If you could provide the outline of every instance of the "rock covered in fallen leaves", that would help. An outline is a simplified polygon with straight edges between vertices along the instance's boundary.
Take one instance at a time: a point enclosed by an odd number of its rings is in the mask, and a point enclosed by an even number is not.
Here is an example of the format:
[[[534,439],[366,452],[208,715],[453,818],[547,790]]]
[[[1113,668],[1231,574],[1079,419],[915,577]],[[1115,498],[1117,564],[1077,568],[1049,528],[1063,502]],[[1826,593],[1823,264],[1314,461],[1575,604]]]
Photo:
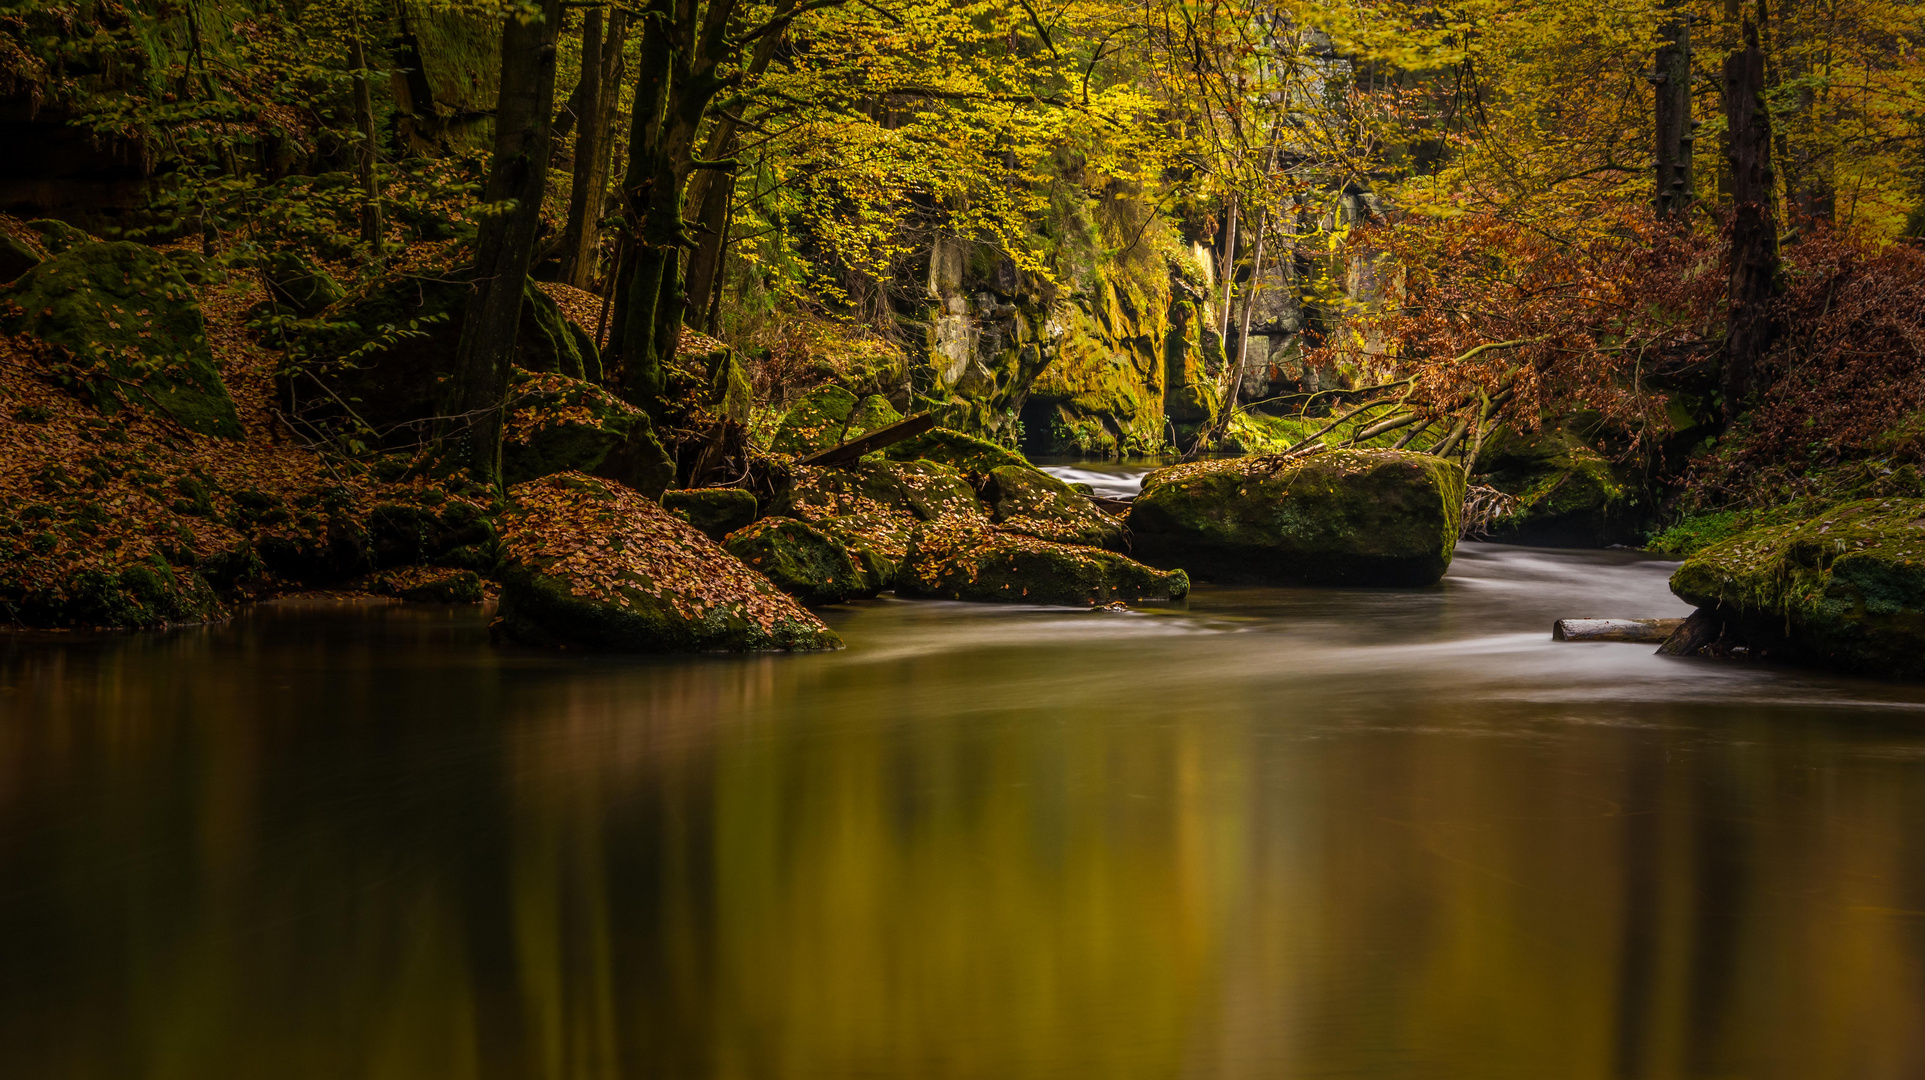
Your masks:
[[[8,568],[0,568],[0,623],[40,628],[157,628],[208,621],[224,613],[215,591],[195,568],[173,565],[157,554],[125,565],[82,568],[52,587],[22,588]],[[12,565],[6,541],[0,537],[0,564]]]
[[[151,248],[131,242],[102,243],[90,241],[73,243],[61,253],[33,267],[0,292],[0,332],[27,335],[51,347],[43,359],[51,376],[105,414],[114,414],[124,403],[144,406],[197,434],[239,439],[243,433],[235,404],[211,357],[203,316],[193,291],[165,256]]]
[[[1128,601],[1180,599],[1188,594],[1190,581],[1182,570],[1160,571],[1117,553],[1091,547],[1057,543],[972,522],[951,519],[918,527],[896,585],[901,595],[971,601],[1086,606]]]
[[[991,471],[986,489],[994,509],[994,518],[1004,529],[1062,543],[1100,547],[1115,551],[1128,550],[1128,534],[1120,519],[1096,508],[1090,500],[1061,480],[1028,466],[1000,466]]]
[[[533,645],[645,652],[827,649],[840,646],[835,634],[795,601],[686,522],[645,497],[618,484],[579,473],[565,473],[517,485],[509,491],[511,506],[502,523],[500,630],[512,640]]]
[[[986,524],[988,518],[966,478],[954,469],[929,461],[893,462],[872,456],[846,466],[828,468],[797,466],[792,470],[786,492],[775,512],[810,522],[846,546],[885,583],[894,581],[900,564],[907,555],[911,535],[921,523],[944,520]]]
[[[997,468],[1007,466],[1029,468],[1029,463],[1019,452],[955,430],[938,427],[919,435],[886,448],[881,453],[890,460],[905,462],[920,460],[935,462],[977,478],[984,477]]]
[[[423,603],[480,603],[486,594],[481,579],[475,571],[438,567],[418,566],[397,568],[378,575],[373,582],[373,591],[407,601]]]
[[[658,440],[647,414],[593,383],[559,374],[516,370],[509,391],[509,417],[503,433],[502,470],[505,483],[513,484],[565,471],[579,471],[616,480],[651,497],[659,496],[674,479],[674,464]]]
[[[724,544],[729,552],[806,605],[815,606],[874,596],[883,585],[849,546],[812,525],[793,518],[764,518],[730,534]]]
[[[707,488],[664,491],[660,500],[664,507],[684,518],[707,536],[720,542],[731,533],[753,522],[758,514],[758,503],[752,492],[738,488]]]
[[[807,393],[788,409],[772,443],[772,452],[801,456],[827,449],[900,420],[901,416],[885,398],[876,394],[860,397],[839,386],[828,385]]]
[[[1127,516],[1134,553],[1156,566],[1180,566],[1205,579],[1283,583],[1334,583],[1413,586],[1435,583],[1448,569],[1457,537],[1466,480],[1459,466],[1426,454],[1387,450],[1338,450],[1301,458],[1267,455],[1177,465],[1150,474]]]

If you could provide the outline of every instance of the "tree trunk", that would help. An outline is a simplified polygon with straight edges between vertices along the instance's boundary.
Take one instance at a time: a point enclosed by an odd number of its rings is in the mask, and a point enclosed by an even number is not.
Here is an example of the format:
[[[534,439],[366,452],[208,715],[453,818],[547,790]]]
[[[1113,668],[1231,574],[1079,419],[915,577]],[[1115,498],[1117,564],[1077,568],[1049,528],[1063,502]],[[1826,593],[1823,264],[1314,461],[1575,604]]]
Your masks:
[[[1655,100],[1654,208],[1660,216],[1682,213],[1695,197],[1692,166],[1695,125],[1691,117],[1691,55],[1689,15],[1680,15],[1661,30],[1666,43],[1657,50],[1654,78]]]
[[[1221,266],[1223,295],[1219,334],[1227,350],[1228,334],[1231,318],[1234,282],[1234,258],[1237,239],[1239,200],[1234,193],[1229,206]]]
[[[589,9],[583,31],[583,72],[579,88],[580,130],[576,145],[568,215],[561,247],[561,280],[578,288],[591,289],[596,276],[602,214],[606,193],[611,144],[610,133],[620,77],[620,55],[623,44],[626,14],[615,10],[608,19],[608,33],[604,39],[600,9]]]
[[[735,185],[736,168],[701,170],[688,181],[688,202],[697,208],[698,235],[690,257],[686,276],[687,310],[684,317],[692,325],[711,325],[710,314],[719,290],[726,253],[727,232]],[[707,160],[715,161],[735,154],[738,124],[731,116],[721,115],[714,118],[704,150]],[[767,34],[758,40],[745,74],[749,79],[760,75],[772,60],[782,35]]]
[[[377,151],[376,134],[364,47],[358,31],[350,39],[350,62],[353,68],[352,81],[355,117],[362,139],[357,155],[357,169],[366,200],[363,209],[361,227],[362,240],[370,247],[372,261],[378,269],[383,260],[382,240],[383,234],[381,197],[377,169]]]
[[[1748,19],[1744,23],[1745,47],[1729,56],[1724,68],[1727,149],[1734,206],[1729,237],[1729,312],[1722,371],[1724,426],[1734,423],[1753,387],[1754,372],[1774,339],[1769,307],[1776,290],[1779,256],[1771,150],[1772,142],[1770,119],[1763,97],[1765,82],[1764,58],[1755,25]]]
[[[483,201],[492,209],[483,219],[477,242],[473,288],[446,395],[439,435],[452,460],[484,483],[498,484],[505,400],[528,271],[534,250],[548,162],[555,75],[555,41],[562,14],[561,0],[543,0],[540,18],[525,22],[511,16],[503,27],[494,152]]]

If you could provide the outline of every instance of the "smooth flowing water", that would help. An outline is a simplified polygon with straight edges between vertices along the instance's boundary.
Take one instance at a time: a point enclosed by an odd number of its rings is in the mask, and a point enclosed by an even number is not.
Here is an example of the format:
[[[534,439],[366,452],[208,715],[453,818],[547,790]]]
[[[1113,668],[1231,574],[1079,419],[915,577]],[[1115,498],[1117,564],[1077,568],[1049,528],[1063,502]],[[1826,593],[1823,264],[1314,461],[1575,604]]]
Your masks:
[[[258,607],[225,625],[163,634],[0,641],[0,1076],[42,1078],[1016,1078],[1367,1077],[1465,1080],[1598,1077],[1914,1078],[1925,1075],[1925,689],[1656,657],[1648,646],[1552,644],[1553,617],[1676,615],[1664,565],[1624,553],[1556,553],[1468,544],[1442,585],[1418,592],[1200,588],[1185,608],[1094,612],[881,601],[829,613],[849,647],[833,655],[631,659],[494,649],[474,610],[297,603]]]

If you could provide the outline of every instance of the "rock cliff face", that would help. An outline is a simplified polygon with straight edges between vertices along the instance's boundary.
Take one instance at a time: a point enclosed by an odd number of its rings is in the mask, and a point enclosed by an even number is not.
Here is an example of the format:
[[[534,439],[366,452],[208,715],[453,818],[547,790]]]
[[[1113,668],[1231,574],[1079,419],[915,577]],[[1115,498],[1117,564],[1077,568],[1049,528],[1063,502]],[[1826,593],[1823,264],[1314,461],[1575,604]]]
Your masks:
[[[928,282],[927,361],[928,394],[941,403],[945,425],[1020,444],[1031,454],[1067,453],[1109,455],[1165,449],[1214,415],[1223,363],[1221,343],[1209,325],[1206,276],[1192,255],[1181,250],[1149,260],[1119,260],[1066,273],[1061,283],[1038,284],[988,246],[940,238],[932,249]]]

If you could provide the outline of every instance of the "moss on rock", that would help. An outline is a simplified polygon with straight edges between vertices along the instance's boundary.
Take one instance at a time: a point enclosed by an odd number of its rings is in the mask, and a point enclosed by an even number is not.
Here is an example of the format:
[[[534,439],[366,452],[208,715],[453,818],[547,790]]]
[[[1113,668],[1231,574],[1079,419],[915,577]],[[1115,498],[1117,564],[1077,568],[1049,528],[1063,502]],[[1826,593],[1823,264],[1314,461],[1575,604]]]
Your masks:
[[[1804,522],[1756,528],[1701,550],[1673,573],[1670,587],[1681,599],[1730,621],[1750,643],[1780,658],[1863,673],[1912,679],[1925,678],[1925,499],[1872,499],[1841,505]]]
[[[994,519],[1007,530],[1058,542],[1099,547],[1117,551],[1128,550],[1128,533],[1121,520],[1096,508],[1089,499],[1061,480],[1030,467],[1002,466],[991,471],[986,489],[994,510]]]
[[[651,497],[659,496],[674,479],[674,465],[656,437],[647,414],[592,383],[552,373],[516,372],[510,389],[510,416],[503,436],[502,467],[505,482],[511,484],[571,470],[614,479]]]
[[[125,565],[105,565],[82,568],[51,588],[21,588],[0,568],[0,612],[7,622],[39,628],[149,629],[207,621],[223,614],[217,595],[202,575],[194,568],[172,565],[157,555]],[[0,555],[7,555],[5,543],[0,543]],[[0,562],[13,563],[11,556]]]
[[[863,563],[845,544],[808,523],[792,518],[763,518],[729,535],[725,544],[729,552],[806,605],[815,606],[874,596],[880,587]]]
[[[994,469],[1005,466],[1030,467],[1029,462],[1017,451],[953,430],[937,427],[920,435],[889,446],[881,452],[890,461],[909,462],[920,460],[934,462],[976,477],[987,477]]]
[[[1271,455],[1185,464],[1151,473],[1127,518],[1137,554],[1153,565],[1180,566],[1205,579],[1278,583],[1335,583],[1408,586],[1435,583],[1447,569],[1456,543],[1465,481],[1458,466],[1428,455],[1399,451],[1345,450],[1292,459]]]
[[[906,595],[967,601],[1087,606],[1123,601],[1178,599],[1188,594],[1190,581],[1182,570],[1159,571],[1120,554],[1091,547],[1058,543],[1019,533],[951,519],[918,527],[897,582],[898,591]]]
[[[792,599],[691,526],[652,501],[614,483],[571,472],[518,485],[510,491],[511,509],[503,519],[500,630],[510,639],[532,645],[644,652],[832,649],[840,644],[836,635]]]
[[[52,362],[53,377],[105,414],[113,414],[125,402],[149,407],[198,434],[238,439],[243,434],[236,407],[214,364],[198,302],[184,279],[163,255],[139,244],[82,242],[32,268],[0,293],[0,331],[31,336],[57,348],[59,357]]]
[[[1494,441],[1480,457],[1478,481],[1519,499],[1519,508],[1492,526],[1490,539],[1547,546],[1601,547],[1633,539],[1640,523],[1636,488],[1611,462],[1576,434],[1563,428],[1527,435],[1512,433]]]
[[[688,490],[671,490],[663,493],[660,500],[663,506],[682,517],[706,535],[720,542],[731,533],[752,523],[758,514],[758,503],[752,492],[738,488],[708,488]]]
[[[902,418],[882,395],[873,394],[860,397],[837,385],[828,385],[812,391],[796,402],[785,415],[772,443],[772,452],[803,456],[830,448],[848,440],[897,422]]]

